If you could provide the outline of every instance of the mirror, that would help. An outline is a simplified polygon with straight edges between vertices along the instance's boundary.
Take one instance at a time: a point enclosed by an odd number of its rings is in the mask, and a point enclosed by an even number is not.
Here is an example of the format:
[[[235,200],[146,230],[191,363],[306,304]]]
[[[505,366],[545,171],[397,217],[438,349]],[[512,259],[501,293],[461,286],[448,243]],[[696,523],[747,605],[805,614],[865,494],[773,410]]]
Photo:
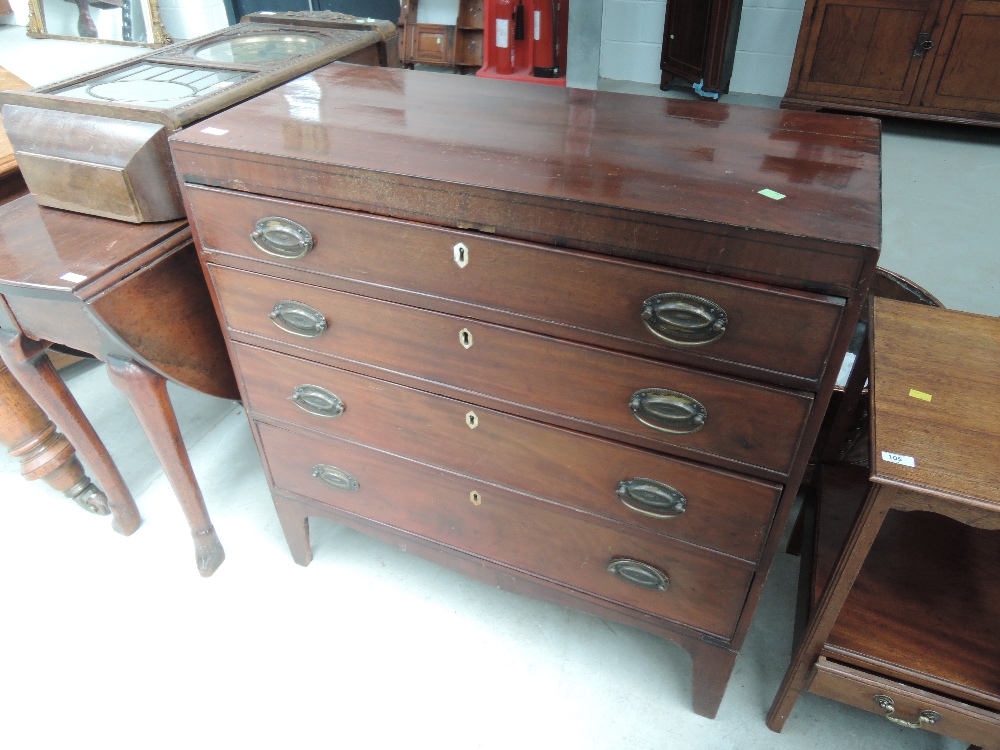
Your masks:
[[[162,25],[156,0],[28,0],[29,13],[27,35],[31,37],[83,40],[116,44],[146,46],[160,46],[174,42]]]

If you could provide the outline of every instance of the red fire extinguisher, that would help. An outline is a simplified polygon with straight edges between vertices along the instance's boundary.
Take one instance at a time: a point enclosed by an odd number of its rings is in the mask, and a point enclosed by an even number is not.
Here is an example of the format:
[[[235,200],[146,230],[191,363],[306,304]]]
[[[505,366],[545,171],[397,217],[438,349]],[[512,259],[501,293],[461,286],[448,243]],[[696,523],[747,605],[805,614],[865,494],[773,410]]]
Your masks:
[[[511,74],[513,70],[513,42],[514,30],[513,25],[514,9],[513,0],[495,0],[495,27],[494,50],[496,61],[496,71],[500,74]]]
[[[553,78],[559,76],[558,59],[558,38],[556,4],[557,0],[536,0],[533,22],[533,55],[534,63],[533,76],[543,78]]]

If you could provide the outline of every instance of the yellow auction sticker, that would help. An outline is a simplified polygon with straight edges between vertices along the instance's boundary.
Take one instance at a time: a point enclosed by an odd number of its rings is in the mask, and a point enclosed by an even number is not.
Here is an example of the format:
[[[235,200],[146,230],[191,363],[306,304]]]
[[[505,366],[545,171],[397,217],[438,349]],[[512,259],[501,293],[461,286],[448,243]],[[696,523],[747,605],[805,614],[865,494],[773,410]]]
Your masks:
[[[924,392],[919,391],[915,389],[910,389],[909,396],[915,398],[925,401],[930,402],[932,399],[932,395]]]

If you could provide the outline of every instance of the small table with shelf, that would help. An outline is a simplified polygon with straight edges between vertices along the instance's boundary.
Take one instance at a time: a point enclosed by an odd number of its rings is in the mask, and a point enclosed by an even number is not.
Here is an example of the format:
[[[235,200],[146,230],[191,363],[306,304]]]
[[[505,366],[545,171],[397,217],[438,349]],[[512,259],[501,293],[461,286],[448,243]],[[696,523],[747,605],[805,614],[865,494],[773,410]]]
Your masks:
[[[881,714],[897,724],[931,731],[993,749],[1000,748],[1000,464],[997,460],[1000,371],[1000,319],[875,298],[872,316],[872,392],[871,485],[864,496],[867,470],[845,466],[825,467],[821,489],[814,590],[823,590],[767,719],[769,727],[780,732],[800,692],[806,690]],[[847,541],[838,558],[836,551],[848,528]],[[851,527],[851,510],[861,507]]]

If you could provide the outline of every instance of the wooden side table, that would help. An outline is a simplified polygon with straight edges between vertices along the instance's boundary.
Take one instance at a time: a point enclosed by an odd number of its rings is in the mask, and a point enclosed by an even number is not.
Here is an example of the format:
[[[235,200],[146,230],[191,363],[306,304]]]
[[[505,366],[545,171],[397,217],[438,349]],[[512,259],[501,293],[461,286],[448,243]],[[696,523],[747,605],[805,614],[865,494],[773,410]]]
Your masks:
[[[0,206],[0,354],[12,373],[77,448],[105,492],[116,531],[130,535],[139,526],[138,510],[115,464],[46,355],[50,343],[59,343],[94,355],[106,363],[112,382],[126,395],[156,453],[188,519],[194,538],[198,570],[207,577],[220,565],[225,555],[209,519],[166,390],[166,378],[209,394],[226,398],[238,398],[232,370],[185,221],[137,225],[39,207],[30,195]]]
[[[41,479],[89,511],[105,515],[108,511],[106,497],[87,477],[69,441],[55,429],[54,425],[4,365],[0,362],[0,442],[20,463],[22,476],[29,480]],[[13,147],[0,126],[0,205],[27,194],[27,189],[13,154]],[[0,90],[24,90],[31,87],[26,83],[0,66]],[[60,354],[59,356],[71,361],[77,359]]]
[[[836,563],[817,577],[828,580],[768,716],[768,727],[780,732],[800,692],[807,690],[882,714],[897,724],[947,735],[993,750],[1000,747],[1000,533],[1000,323],[998,319],[875,298],[872,315],[871,484]],[[851,491],[844,468],[834,469],[824,486],[825,500],[849,502]],[[836,526],[836,513],[826,509],[827,526]]]

